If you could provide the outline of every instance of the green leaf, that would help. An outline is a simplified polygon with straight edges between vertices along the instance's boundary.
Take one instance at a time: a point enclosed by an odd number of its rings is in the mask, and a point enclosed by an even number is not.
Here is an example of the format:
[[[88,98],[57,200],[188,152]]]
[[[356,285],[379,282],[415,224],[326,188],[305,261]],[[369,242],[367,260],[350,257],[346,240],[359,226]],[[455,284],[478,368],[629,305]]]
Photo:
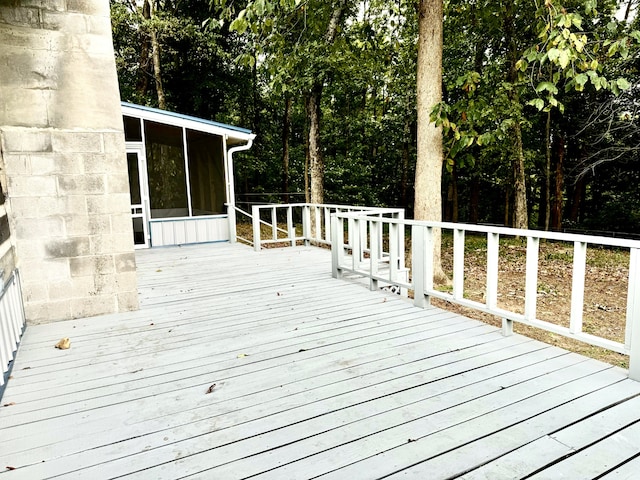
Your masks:
[[[616,80],[616,84],[622,91],[629,89],[631,86],[629,82],[624,78],[621,77]]]
[[[576,75],[574,79],[577,85],[583,86],[587,83],[589,78],[587,74],[583,73],[579,73],[581,74]]]
[[[569,54],[567,50],[561,50],[560,53],[558,61],[560,65],[563,69],[567,67],[570,61]]]
[[[549,82],[540,82],[536,88],[536,92],[539,93],[546,90],[553,94],[557,94],[558,93],[558,89],[557,88],[553,83]]]
[[[557,61],[560,55],[560,50],[559,50],[555,48],[551,48],[547,53],[547,55],[550,61],[555,62]]]
[[[538,111],[540,111],[544,108],[545,104],[543,99],[540,98],[536,98],[531,100],[528,102],[528,105],[534,106]]]

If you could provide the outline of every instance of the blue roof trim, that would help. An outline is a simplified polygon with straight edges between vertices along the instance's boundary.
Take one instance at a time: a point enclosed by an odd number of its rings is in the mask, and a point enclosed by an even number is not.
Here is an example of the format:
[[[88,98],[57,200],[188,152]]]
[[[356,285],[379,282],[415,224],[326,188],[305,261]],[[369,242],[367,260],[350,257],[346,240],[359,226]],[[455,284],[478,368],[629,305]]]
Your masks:
[[[139,110],[158,114],[195,122],[230,130],[246,134],[252,134],[251,130],[222,123],[173,112],[126,102],[121,102],[121,105],[131,108]]]

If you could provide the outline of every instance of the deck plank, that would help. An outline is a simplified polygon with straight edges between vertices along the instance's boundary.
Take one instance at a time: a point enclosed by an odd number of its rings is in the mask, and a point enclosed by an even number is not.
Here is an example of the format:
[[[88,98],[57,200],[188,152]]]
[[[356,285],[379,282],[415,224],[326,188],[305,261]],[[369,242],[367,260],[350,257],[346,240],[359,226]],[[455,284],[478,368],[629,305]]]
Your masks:
[[[0,461],[17,469],[0,473],[0,479],[70,478],[277,478],[463,478],[469,480],[521,477],[535,473],[539,479],[575,471],[626,479],[637,464],[640,383],[628,380],[623,370],[517,335],[504,338],[496,328],[432,307],[420,310],[395,294],[368,291],[361,283],[330,278],[330,252],[316,248],[277,249],[256,253],[242,245],[203,245],[140,251],[137,256],[141,309],[135,312],[28,327],[3,402],[16,404],[0,409]],[[72,349],[63,352],[52,347],[63,336],[72,337]]]

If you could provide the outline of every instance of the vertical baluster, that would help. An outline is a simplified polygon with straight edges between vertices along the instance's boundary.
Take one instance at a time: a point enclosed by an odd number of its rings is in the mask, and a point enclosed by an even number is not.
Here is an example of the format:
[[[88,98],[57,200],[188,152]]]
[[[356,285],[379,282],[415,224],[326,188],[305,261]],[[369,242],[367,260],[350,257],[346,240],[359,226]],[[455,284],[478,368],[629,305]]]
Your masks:
[[[285,208],[287,208],[287,223],[288,237],[291,242],[292,247],[296,246],[296,237],[295,230],[293,222],[293,208],[290,204]]]
[[[376,217],[371,217],[368,221],[370,228],[371,243],[370,248],[370,290],[376,290],[378,287],[378,280],[373,277],[377,277],[380,258],[379,253],[379,230],[383,227]]]
[[[571,333],[578,334],[582,332],[583,318],[586,262],[587,242],[574,242],[573,266],[572,277],[571,303],[570,326]]]
[[[464,294],[464,262],[465,232],[461,229],[453,229],[453,239],[454,243],[453,248],[453,295],[454,299],[459,300],[463,298]]]
[[[276,208],[275,206],[271,208],[271,213],[272,233],[272,237],[273,241],[278,240],[278,230],[277,213]]]
[[[252,206],[252,221],[253,233],[254,251],[260,251],[261,247],[261,241],[260,218],[260,211],[259,206]]]
[[[627,304],[626,327],[626,344],[630,352],[629,378],[640,382],[640,250],[635,248],[630,248],[630,255]]]
[[[536,318],[537,298],[538,265],[539,249],[539,238],[533,237],[527,237],[526,264],[525,303],[525,311],[524,315],[526,320],[533,320]]]

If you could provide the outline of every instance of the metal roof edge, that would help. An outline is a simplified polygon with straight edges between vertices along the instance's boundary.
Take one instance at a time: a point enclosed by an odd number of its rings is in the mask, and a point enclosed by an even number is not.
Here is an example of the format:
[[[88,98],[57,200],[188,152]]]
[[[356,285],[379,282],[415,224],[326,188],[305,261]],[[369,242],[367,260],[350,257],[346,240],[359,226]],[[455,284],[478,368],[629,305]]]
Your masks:
[[[212,133],[224,134],[225,133],[232,137],[243,139],[255,138],[255,134],[253,134],[251,130],[205,119],[151,107],[121,101],[121,105],[123,113],[129,115],[141,114],[140,117],[152,120],[157,120],[161,117],[171,121],[165,122],[173,125],[189,127]],[[199,125],[209,128],[196,128]]]

